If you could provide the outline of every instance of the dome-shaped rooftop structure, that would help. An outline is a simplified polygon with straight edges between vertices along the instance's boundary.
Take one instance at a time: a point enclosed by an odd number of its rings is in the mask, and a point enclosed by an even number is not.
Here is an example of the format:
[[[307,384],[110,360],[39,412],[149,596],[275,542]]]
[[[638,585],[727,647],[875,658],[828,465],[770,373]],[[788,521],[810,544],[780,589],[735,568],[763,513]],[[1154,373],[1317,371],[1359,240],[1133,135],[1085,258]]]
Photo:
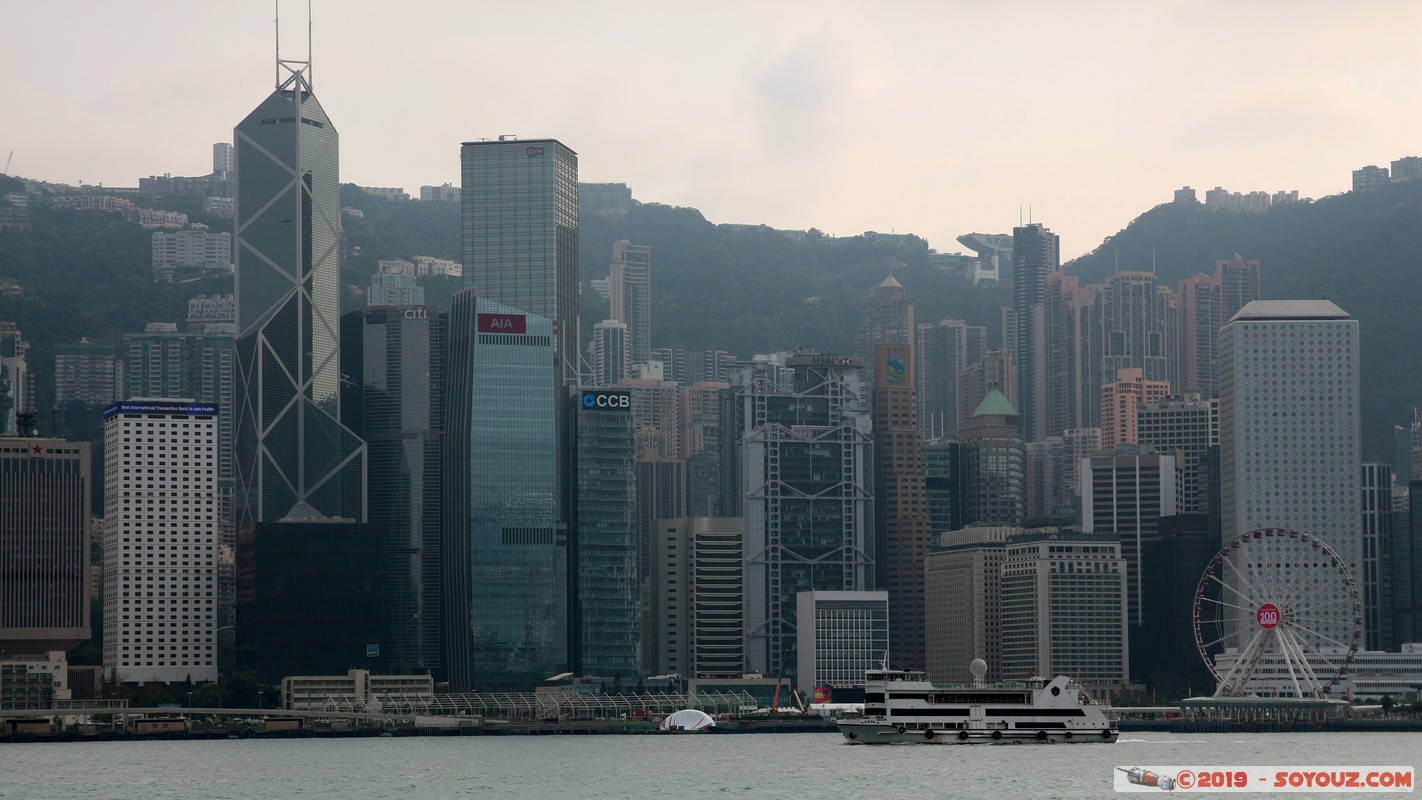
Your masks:
[[[660,724],[659,729],[663,731],[700,731],[715,728],[715,720],[707,714],[697,709],[683,709],[667,716]]]

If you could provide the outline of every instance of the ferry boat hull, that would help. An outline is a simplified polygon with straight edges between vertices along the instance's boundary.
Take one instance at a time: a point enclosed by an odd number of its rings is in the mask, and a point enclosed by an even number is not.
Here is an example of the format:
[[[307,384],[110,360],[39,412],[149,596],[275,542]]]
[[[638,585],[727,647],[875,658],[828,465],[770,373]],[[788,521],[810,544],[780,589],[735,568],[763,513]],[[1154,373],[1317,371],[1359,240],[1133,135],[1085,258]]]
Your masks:
[[[850,720],[839,720],[836,726],[849,744],[900,744],[904,743],[952,745],[1062,744],[1113,743],[1119,739],[1119,730],[1114,727],[1104,727],[1096,730],[1076,729],[1069,730],[983,729],[901,729],[894,725],[866,723]]]

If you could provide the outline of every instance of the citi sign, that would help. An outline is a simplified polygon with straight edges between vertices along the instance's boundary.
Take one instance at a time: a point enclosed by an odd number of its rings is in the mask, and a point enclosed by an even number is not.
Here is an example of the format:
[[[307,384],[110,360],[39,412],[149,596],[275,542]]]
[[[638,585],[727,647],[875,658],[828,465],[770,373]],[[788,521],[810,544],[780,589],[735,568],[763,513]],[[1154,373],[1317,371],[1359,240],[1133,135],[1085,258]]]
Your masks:
[[[477,333],[493,333],[526,334],[526,319],[524,315],[489,313],[478,313],[477,318]]]
[[[585,410],[609,409],[631,409],[631,394],[622,392],[588,391],[582,394],[581,404]]]

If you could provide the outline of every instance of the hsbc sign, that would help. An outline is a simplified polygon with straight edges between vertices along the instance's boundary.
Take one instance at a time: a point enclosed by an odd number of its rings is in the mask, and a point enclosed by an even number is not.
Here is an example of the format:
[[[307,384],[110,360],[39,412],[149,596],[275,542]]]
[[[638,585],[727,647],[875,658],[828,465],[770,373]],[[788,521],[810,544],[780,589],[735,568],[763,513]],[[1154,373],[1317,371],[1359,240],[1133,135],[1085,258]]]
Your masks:
[[[584,391],[581,396],[581,406],[585,410],[631,409],[631,395],[625,392],[607,391]]]

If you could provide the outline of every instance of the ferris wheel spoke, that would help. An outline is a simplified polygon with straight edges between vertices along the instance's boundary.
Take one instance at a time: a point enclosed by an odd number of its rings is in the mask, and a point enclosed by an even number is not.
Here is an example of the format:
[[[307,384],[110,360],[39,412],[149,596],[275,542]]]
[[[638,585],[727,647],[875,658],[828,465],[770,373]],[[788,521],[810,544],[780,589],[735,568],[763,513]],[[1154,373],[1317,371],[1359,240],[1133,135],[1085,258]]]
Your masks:
[[[1231,586],[1218,576],[1212,573],[1207,573],[1210,579],[1226,590],[1233,593],[1252,606],[1258,606],[1255,598],[1245,594],[1235,587]]]
[[[1317,687],[1316,694],[1321,694],[1325,692],[1341,677],[1345,664],[1335,660],[1336,656],[1323,652],[1310,642],[1304,639],[1297,639],[1299,645],[1312,651],[1317,662],[1325,666],[1332,673],[1320,678],[1313,668],[1313,662],[1305,658],[1305,664]]]
[[[1341,669],[1348,659],[1348,651],[1340,652],[1329,652],[1322,649],[1306,637],[1296,637],[1300,644],[1310,650],[1322,661],[1337,670]]]
[[[1236,587],[1231,587],[1252,607],[1256,607],[1266,599],[1275,599],[1282,594],[1286,594],[1291,588],[1288,584],[1280,585],[1269,576],[1258,572],[1249,560],[1245,560],[1243,569],[1226,555],[1222,560],[1229,569],[1233,572],[1244,591]]]
[[[1290,623],[1290,627],[1309,634],[1312,636],[1335,645],[1345,651],[1351,650],[1353,646],[1339,641],[1318,631],[1295,621]]]
[[[1222,600],[1206,597],[1202,597],[1200,601],[1212,603],[1216,605],[1240,610],[1250,614],[1254,613],[1255,609],[1248,607],[1226,602]]]
[[[1225,642],[1229,639],[1243,637],[1247,635],[1243,629],[1239,629],[1226,634],[1212,641],[1200,645],[1207,650],[1214,646]]]
[[[1304,648],[1305,643],[1296,636],[1293,631],[1285,629],[1282,633],[1281,638],[1291,644],[1291,649],[1298,663],[1293,670],[1295,674],[1302,674],[1309,685],[1309,694],[1316,696],[1327,688],[1314,671],[1308,652]],[[1300,697],[1304,696],[1303,691],[1294,681]]]
[[[1298,647],[1296,642],[1291,642],[1285,632],[1280,631],[1276,637],[1279,645],[1278,649],[1287,670],[1288,677],[1294,688],[1295,694],[1301,697],[1305,695],[1299,683],[1299,670],[1295,665],[1295,661],[1306,662],[1306,656],[1300,652],[1296,652]]]

